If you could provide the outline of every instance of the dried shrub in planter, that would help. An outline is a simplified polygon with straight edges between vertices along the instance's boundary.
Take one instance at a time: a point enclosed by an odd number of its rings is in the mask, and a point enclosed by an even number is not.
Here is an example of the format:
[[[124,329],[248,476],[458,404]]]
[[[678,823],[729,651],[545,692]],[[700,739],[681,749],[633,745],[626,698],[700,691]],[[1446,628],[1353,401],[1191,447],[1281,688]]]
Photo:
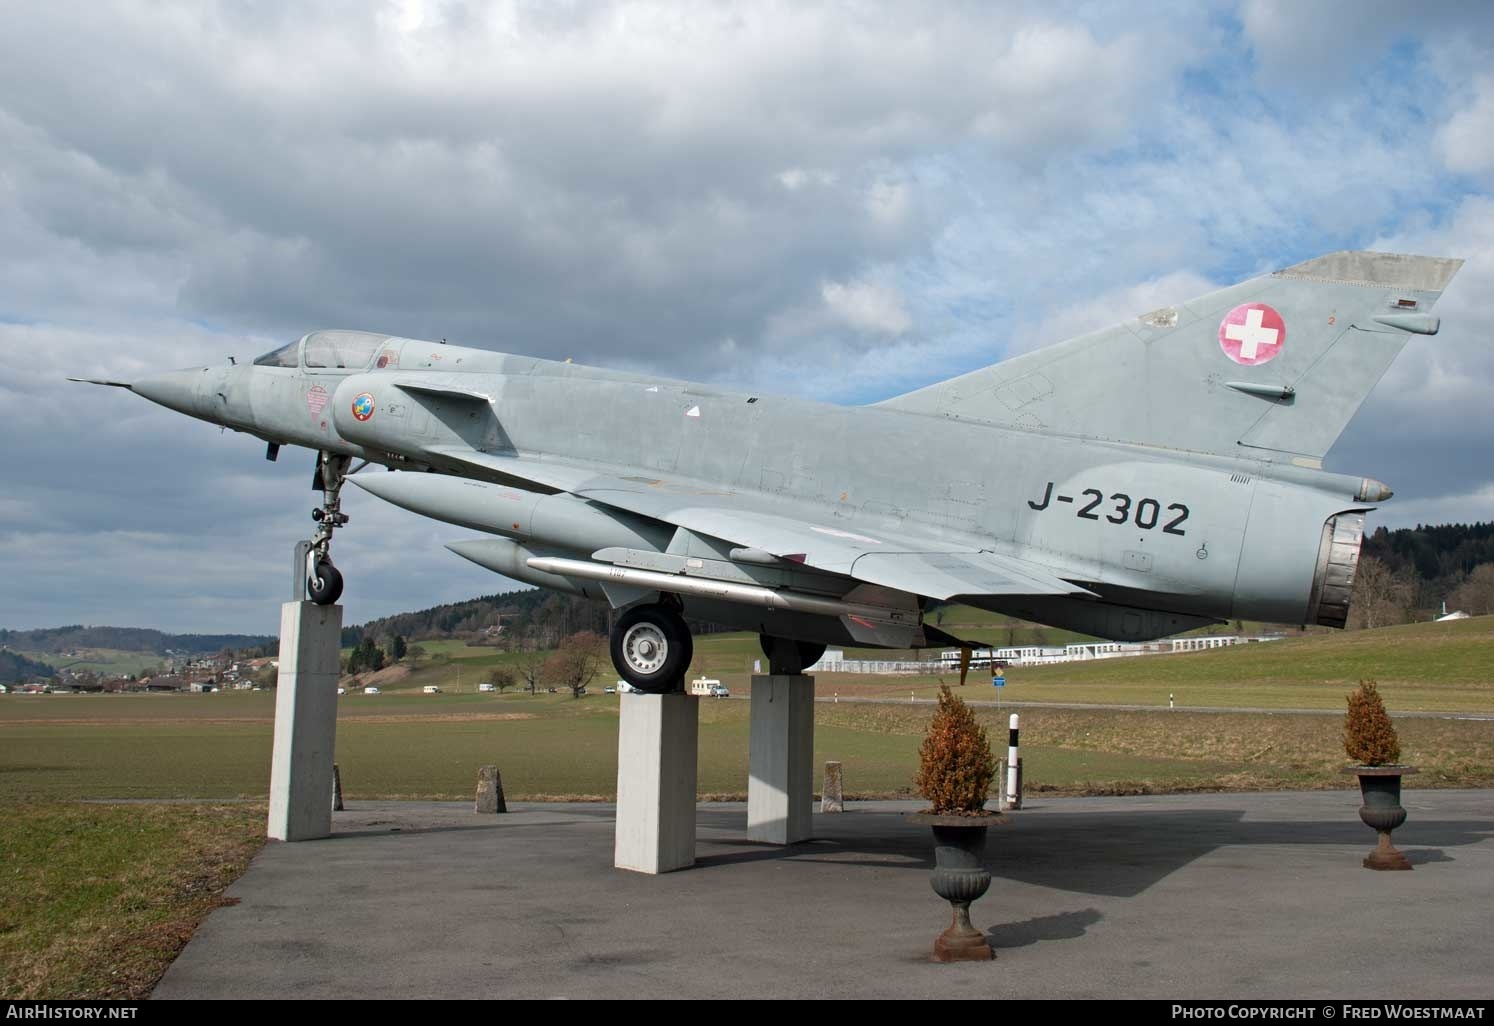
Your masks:
[[[920,768],[915,782],[920,794],[931,803],[933,814],[973,814],[983,810],[996,769],[986,733],[967,705],[944,685],[941,689],[938,709],[930,724],[920,751]]]
[[[1347,696],[1348,708],[1344,725],[1344,744],[1348,756],[1355,764],[1365,766],[1378,766],[1397,763],[1401,753],[1396,732],[1379,695],[1375,681],[1361,681],[1358,689]]]

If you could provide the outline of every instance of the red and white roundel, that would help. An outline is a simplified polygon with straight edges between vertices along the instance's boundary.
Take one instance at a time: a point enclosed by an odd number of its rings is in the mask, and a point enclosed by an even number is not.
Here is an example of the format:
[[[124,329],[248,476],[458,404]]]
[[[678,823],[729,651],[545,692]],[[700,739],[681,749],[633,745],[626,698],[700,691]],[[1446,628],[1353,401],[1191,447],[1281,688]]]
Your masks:
[[[1237,364],[1256,365],[1268,362],[1280,353],[1286,340],[1285,324],[1280,314],[1270,306],[1261,302],[1238,305],[1228,313],[1220,324],[1218,336],[1220,345],[1226,355]]]

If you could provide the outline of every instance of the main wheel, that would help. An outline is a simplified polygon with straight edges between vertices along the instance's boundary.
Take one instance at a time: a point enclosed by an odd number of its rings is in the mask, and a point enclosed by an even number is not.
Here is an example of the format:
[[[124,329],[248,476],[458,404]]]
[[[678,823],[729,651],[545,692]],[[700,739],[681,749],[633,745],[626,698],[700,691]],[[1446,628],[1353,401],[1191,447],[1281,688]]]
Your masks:
[[[308,595],[316,605],[330,605],[336,603],[343,590],[343,577],[329,560],[320,559],[316,561],[313,573],[308,577],[307,586]]]
[[[823,655],[827,645],[822,643],[798,641],[762,634],[760,638],[760,646],[768,660],[770,673],[778,675],[798,675],[806,668],[815,664]]]
[[[681,682],[693,656],[693,644],[688,627],[678,613],[659,605],[634,607],[618,619],[610,634],[610,652],[615,669],[636,690],[646,693],[662,693],[673,689]]]

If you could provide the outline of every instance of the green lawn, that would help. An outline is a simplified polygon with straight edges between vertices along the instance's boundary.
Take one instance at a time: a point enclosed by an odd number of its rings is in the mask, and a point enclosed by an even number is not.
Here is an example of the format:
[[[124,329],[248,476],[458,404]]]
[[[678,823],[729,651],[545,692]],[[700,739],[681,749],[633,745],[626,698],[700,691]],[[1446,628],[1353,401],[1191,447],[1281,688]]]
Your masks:
[[[261,806],[166,805],[0,802],[0,969],[0,999],[144,999],[204,916],[221,903],[220,892],[241,873],[263,841],[265,809]]]
[[[198,695],[7,696],[0,700],[0,800],[90,797],[263,797],[267,791],[275,695],[265,692]],[[423,694],[405,692],[374,696],[350,694],[340,701],[337,755],[348,797],[469,797],[479,764],[497,763],[511,798],[612,797],[615,788],[619,696]],[[1338,717],[1312,715],[1145,713],[1037,708],[1024,711],[1025,777],[1030,786],[1068,791],[1163,790],[1221,787],[1341,786]],[[816,761],[842,760],[850,793],[867,795],[907,794],[930,704],[821,703],[816,708]],[[1403,718],[1398,724],[1410,757],[1428,768],[1419,784],[1494,784],[1494,731],[1487,722]],[[699,793],[712,796],[741,796],[746,792],[748,701],[702,700]],[[999,751],[1005,730],[1005,713],[988,708],[979,711]]]
[[[1460,621],[1414,624],[1368,631],[1313,633],[1280,641],[1185,654],[1136,657],[1008,669],[1000,698],[1005,701],[1167,706],[1170,693],[1181,706],[1342,710],[1345,696],[1361,678],[1378,679],[1382,695],[1391,711],[1444,711],[1494,715],[1494,616]],[[818,679],[820,694],[933,698],[941,680],[957,683],[957,672],[919,676],[821,674]],[[696,663],[734,688],[747,686],[751,671],[740,669],[742,645],[756,640],[746,635],[712,635],[696,642]],[[998,698],[987,673],[972,670],[964,694],[987,702]]]

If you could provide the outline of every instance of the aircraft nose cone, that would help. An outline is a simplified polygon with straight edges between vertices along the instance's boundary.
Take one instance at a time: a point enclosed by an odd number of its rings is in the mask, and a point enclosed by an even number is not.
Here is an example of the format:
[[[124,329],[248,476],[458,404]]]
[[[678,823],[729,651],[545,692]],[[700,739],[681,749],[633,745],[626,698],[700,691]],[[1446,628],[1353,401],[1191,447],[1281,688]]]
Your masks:
[[[175,371],[151,377],[132,383],[131,387],[134,392],[158,404],[177,411],[193,415],[199,412],[200,386],[208,367]]]

